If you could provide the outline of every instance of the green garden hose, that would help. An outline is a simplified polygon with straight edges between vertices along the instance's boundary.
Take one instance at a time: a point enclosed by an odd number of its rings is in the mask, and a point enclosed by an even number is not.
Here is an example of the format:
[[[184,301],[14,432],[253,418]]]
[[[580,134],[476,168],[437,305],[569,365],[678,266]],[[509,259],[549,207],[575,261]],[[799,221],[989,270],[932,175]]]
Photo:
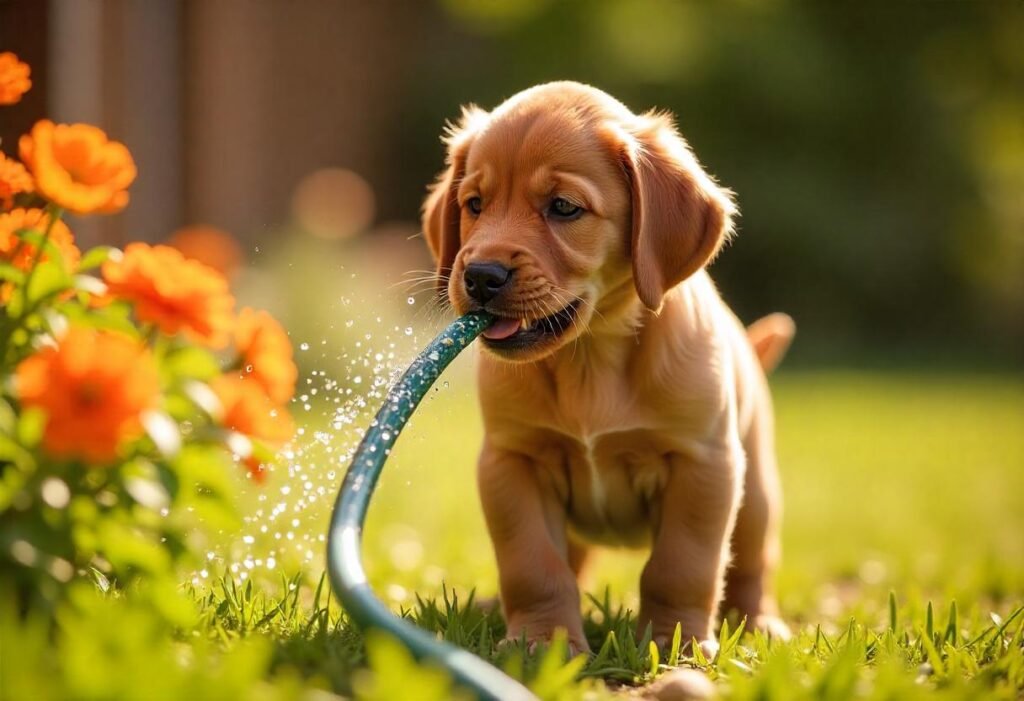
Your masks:
[[[492,316],[482,311],[462,316],[441,332],[413,362],[390,391],[353,457],[333,510],[328,537],[328,567],[332,588],[353,621],[365,628],[385,631],[399,640],[419,659],[436,661],[450,673],[456,681],[480,699],[490,701],[536,701],[536,697],[521,684],[469,652],[441,641],[425,631],[394,615],[374,594],[367,581],[361,558],[361,537],[369,502],[385,462],[400,432],[422,399],[451,361],[495,320]]]

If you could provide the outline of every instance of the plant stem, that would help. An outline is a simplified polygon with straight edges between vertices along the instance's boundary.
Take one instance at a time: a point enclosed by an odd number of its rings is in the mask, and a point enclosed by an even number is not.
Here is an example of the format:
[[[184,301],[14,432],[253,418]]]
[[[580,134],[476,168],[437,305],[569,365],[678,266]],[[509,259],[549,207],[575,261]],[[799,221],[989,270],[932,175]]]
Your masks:
[[[22,288],[22,308],[16,319],[8,320],[5,314],[0,332],[0,356],[6,366],[10,340],[17,331],[38,306],[29,306],[29,288],[35,272],[42,258],[45,248],[49,241],[54,224],[62,217],[63,209],[51,203],[46,206],[45,212],[49,215],[49,219],[26,276]]]
[[[29,288],[35,272],[42,258],[45,248],[49,241],[54,224],[62,217],[63,209],[51,203],[46,206],[45,211],[49,216],[49,220],[43,234],[42,240],[38,246],[31,265],[28,270],[23,288],[23,302],[22,319],[26,315],[29,303]]]

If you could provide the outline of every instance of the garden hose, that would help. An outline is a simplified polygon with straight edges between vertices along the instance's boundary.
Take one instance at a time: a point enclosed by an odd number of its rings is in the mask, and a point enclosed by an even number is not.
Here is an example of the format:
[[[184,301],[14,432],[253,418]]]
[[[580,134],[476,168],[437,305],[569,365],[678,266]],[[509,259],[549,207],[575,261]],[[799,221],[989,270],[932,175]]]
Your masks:
[[[491,701],[536,701],[536,697],[521,684],[471,653],[437,639],[432,635],[395,615],[374,594],[367,581],[361,558],[361,535],[371,497],[385,462],[400,432],[422,399],[451,361],[494,321],[494,317],[484,312],[474,312],[461,317],[444,329],[417,357],[390,391],[358,447],[347,472],[333,510],[328,537],[328,567],[332,588],[353,621],[364,628],[381,630],[397,638],[417,659],[435,661],[445,668],[459,684],[473,693],[477,699]]]

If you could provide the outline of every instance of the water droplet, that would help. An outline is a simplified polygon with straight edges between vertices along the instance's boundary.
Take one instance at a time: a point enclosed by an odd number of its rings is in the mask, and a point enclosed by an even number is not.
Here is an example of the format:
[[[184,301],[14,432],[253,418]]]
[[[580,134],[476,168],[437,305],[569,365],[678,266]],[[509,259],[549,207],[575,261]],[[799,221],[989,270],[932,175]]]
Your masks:
[[[308,343],[304,342],[300,344],[300,350],[305,351],[307,351],[310,347]]]
[[[411,296],[407,298],[407,304],[412,305],[416,304],[415,303],[415,298]]]
[[[413,331],[412,327],[406,327],[404,330],[405,335],[410,336],[412,335]]]

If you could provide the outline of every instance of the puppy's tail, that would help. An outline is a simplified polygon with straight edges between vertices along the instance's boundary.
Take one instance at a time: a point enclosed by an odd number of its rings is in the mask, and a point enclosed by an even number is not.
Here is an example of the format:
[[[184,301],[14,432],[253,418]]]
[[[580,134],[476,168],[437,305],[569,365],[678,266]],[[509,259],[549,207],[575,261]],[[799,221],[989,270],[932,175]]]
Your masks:
[[[777,312],[768,315],[752,323],[747,329],[748,337],[765,372],[769,373],[776,368],[783,358],[795,335],[796,328],[793,319],[785,313]]]

